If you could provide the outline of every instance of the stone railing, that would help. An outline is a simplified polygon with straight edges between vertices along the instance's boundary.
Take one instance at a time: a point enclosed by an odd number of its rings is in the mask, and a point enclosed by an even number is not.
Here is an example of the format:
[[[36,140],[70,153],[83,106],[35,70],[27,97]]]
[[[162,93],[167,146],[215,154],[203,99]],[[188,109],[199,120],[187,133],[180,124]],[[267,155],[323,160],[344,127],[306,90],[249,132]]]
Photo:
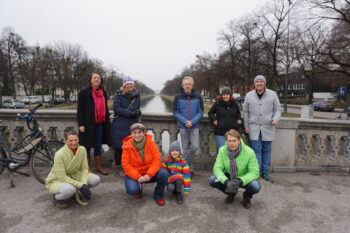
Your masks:
[[[304,120],[293,118],[282,118],[277,129],[276,140],[273,142],[271,168],[276,171],[292,171],[315,170],[317,169],[333,171],[338,170],[345,171],[349,171],[350,163],[350,121],[322,120]],[[64,141],[64,133],[66,130],[73,129],[77,130],[76,111],[72,110],[40,110],[34,113],[41,126],[44,130],[49,139]],[[154,140],[158,146],[164,156],[168,150],[169,142],[178,139],[178,130],[176,122],[170,113],[144,113],[141,120],[147,128],[149,133],[154,134]],[[201,122],[200,129],[200,146],[195,157],[194,161],[196,169],[211,169],[216,157],[215,140],[213,129],[207,117],[204,117]],[[25,110],[0,110],[0,129],[10,145],[13,145],[17,139],[22,137],[29,133],[24,120],[16,120],[16,113],[25,113]],[[105,163],[112,163],[113,152],[110,148],[105,154]]]

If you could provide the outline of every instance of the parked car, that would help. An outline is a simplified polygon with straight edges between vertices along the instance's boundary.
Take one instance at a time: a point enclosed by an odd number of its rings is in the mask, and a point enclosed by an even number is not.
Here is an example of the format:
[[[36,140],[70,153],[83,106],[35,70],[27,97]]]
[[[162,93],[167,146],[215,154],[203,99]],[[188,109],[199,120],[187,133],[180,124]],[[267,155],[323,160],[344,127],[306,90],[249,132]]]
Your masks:
[[[335,110],[333,109],[335,109],[333,105],[326,102],[314,102],[313,105],[314,111],[327,111],[331,112]]]
[[[11,99],[9,100],[5,100],[3,103],[3,108],[10,108],[15,109],[20,108],[24,108],[25,104],[19,100],[15,99]]]
[[[71,95],[70,98],[69,98],[72,103],[73,103],[77,102],[78,96],[76,95]],[[112,96],[113,96],[113,95],[112,94]]]
[[[25,104],[35,104],[39,103],[39,101],[37,97],[38,96],[24,96],[21,101]]]
[[[54,100],[54,104],[61,104],[65,103],[65,98],[60,96],[56,96]]]

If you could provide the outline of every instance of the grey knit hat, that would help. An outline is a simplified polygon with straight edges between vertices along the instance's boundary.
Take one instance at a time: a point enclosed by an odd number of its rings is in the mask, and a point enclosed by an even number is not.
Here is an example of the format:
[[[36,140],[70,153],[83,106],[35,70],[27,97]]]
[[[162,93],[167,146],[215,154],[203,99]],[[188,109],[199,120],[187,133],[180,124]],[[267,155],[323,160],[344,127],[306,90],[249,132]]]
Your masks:
[[[232,93],[231,88],[225,86],[225,88],[224,86],[221,90],[221,95],[227,94],[232,95]]]
[[[181,147],[179,141],[175,141],[171,143],[169,147],[169,154],[170,152],[175,150],[180,152],[181,154]]]
[[[130,131],[133,131],[135,129],[139,129],[143,131],[144,132],[146,132],[146,129],[144,125],[140,123],[136,123],[132,125],[131,124]]]
[[[262,75],[257,75],[254,79],[254,83],[258,80],[262,80],[266,85],[266,78]]]

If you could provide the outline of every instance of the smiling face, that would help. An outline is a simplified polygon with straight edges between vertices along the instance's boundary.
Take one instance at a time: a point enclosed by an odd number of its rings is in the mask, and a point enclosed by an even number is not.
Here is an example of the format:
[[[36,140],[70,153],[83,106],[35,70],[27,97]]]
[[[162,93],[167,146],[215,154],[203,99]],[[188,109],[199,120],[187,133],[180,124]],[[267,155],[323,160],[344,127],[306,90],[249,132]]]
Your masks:
[[[190,94],[192,90],[193,86],[192,82],[190,81],[192,80],[185,79],[183,82],[183,86],[185,93]]]
[[[79,139],[77,135],[68,135],[66,141],[66,143],[70,148],[75,149],[78,147],[79,143]]]
[[[93,87],[97,89],[98,88],[99,88],[102,82],[101,76],[99,74],[95,73],[93,73],[91,77],[91,78],[90,82]]]
[[[228,94],[223,94],[222,97],[225,102],[228,102],[229,101],[231,96]]]
[[[137,142],[140,142],[143,138],[144,136],[144,132],[142,130],[138,129],[135,129],[131,131],[131,135],[133,139]]]
[[[124,87],[127,92],[132,92],[134,89],[135,85],[131,83],[129,83],[124,86]]]
[[[180,157],[180,152],[176,150],[174,150],[170,152],[171,157],[175,160]]]
[[[258,93],[262,93],[265,89],[265,85],[264,81],[260,80],[256,80],[254,84],[255,86],[255,88]]]
[[[233,151],[237,149],[240,143],[240,142],[239,138],[235,137],[236,136],[227,135],[226,141],[228,146],[231,151]]]

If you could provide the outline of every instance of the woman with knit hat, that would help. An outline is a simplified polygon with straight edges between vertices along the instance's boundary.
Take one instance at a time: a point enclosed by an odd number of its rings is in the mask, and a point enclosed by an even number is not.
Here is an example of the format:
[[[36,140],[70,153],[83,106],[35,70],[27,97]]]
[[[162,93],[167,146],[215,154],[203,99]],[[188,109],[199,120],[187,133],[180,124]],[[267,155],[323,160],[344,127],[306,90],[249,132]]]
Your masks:
[[[80,144],[86,148],[89,168],[89,172],[91,172],[91,161],[90,152],[91,148],[94,148],[94,153],[96,169],[100,174],[106,175],[109,173],[102,168],[102,160],[101,156],[102,152],[102,144],[112,145],[111,139],[110,124],[109,112],[107,104],[107,94],[103,87],[103,76],[95,72],[89,77],[89,86],[86,88],[81,90],[78,95],[77,112],[77,116],[79,128],[79,134]]]
[[[123,141],[122,167],[123,167],[125,174],[125,182],[126,192],[136,198],[142,198],[143,183],[152,183],[156,182],[157,184],[153,195],[154,199],[159,206],[165,205],[164,196],[164,189],[169,175],[168,171],[161,167],[161,155],[155,143],[152,139],[152,135],[146,133],[146,129],[144,125],[140,123],[135,123],[130,128],[131,135],[126,137]]]
[[[215,128],[216,147],[218,149],[225,144],[225,134],[228,130],[233,129],[238,130],[240,124],[242,124],[242,120],[239,108],[232,95],[231,89],[228,87],[222,87],[220,95],[216,99],[216,101],[209,111],[208,116]]]
[[[122,145],[123,141],[130,133],[130,126],[137,122],[141,114],[140,107],[140,97],[139,93],[135,88],[135,84],[134,80],[130,77],[125,77],[123,80],[123,86],[116,93],[114,97],[113,109],[114,113],[114,118],[112,126],[113,143],[114,151],[114,158],[117,169],[117,173],[121,176],[123,176],[123,173],[121,167]]]
[[[182,190],[184,194],[189,194],[191,190],[191,174],[189,165],[183,157],[181,153],[181,149],[179,141],[175,141],[170,144],[168,157],[165,158],[162,164],[163,168],[167,169],[170,174],[168,180],[167,187],[168,191],[173,192],[176,198],[178,204],[183,204]]]

